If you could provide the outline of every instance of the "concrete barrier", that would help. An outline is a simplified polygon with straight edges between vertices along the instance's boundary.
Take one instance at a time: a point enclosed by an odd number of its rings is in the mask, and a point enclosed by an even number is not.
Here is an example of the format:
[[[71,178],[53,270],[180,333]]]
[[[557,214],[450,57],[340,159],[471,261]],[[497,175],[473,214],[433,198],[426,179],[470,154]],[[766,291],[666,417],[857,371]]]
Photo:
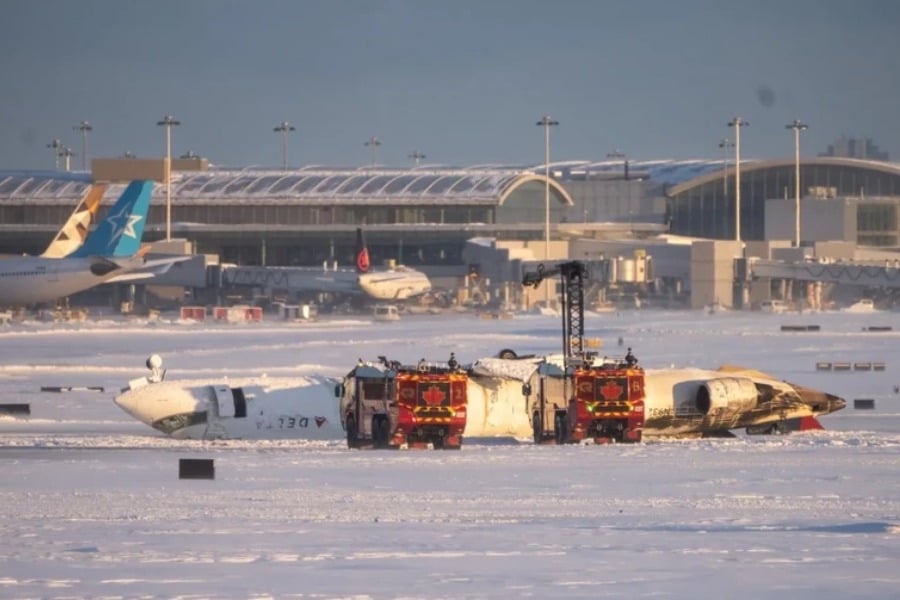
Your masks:
[[[213,459],[179,459],[179,479],[215,479],[215,471]]]
[[[0,415],[30,415],[30,405],[26,403],[13,403],[9,404],[0,404]]]
[[[861,399],[854,399],[853,403],[854,409],[863,410],[871,410],[875,408],[875,399]]]
[[[41,386],[40,391],[43,392],[51,392],[60,393],[64,392],[85,391],[98,392],[103,393],[106,389],[102,386]]]
[[[815,366],[817,371],[848,371],[852,370],[859,371],[885,371],[885,363],[881,362],[817,362]]]

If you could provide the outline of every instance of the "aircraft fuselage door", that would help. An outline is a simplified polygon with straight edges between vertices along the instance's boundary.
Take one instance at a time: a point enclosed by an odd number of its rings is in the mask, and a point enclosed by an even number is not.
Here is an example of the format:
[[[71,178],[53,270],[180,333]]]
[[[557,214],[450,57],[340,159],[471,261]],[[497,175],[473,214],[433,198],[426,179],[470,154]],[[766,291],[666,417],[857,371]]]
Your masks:
[[[219,418],[235,417],[235,406],[233,394],[231,388],[226,385],[213,385]]]

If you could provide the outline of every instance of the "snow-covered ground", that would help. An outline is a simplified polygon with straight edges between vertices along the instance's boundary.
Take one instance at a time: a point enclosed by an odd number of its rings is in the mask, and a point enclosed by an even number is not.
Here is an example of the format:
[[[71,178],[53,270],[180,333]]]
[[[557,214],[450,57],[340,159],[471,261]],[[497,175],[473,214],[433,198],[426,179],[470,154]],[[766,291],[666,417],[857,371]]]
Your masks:
[[[358,359],[446,360],[452,350],[463,364],[510,347],[522,353],[559,352],[561,337],[559,317],[533,315],[487,321],[470,315],[411,317],[390,324],[359,318],[300,324],[272,322],[241,326],[101,319],[78,325],[30,323],[0,327],[0,403],[30,403],[30,419],[0,418],[0,598],[597,598],[762,598],[895,598],[900,587],[900,351],[900,313],[829,313],[793,315],[645,311],[587,316],[587,333],[604,341],[603,353],[620,356],[630,345],[645,367],[744,365],[846,397],[849,408],[821,419],[828,431],[768,437],[656,442],[634,445],[556,447],[504,442],[466,443],[461,451],[350,451],[340,442],[192,442],[171,440],[130,418],[112,403],[112,395],[130,379],[144,375],[147,355],[162,354],[171,379],[345,374]],[[214,458],[215,480],[178,480],[179,458]],[[816,362],[884,362],[885,371],[817,372]],[[41,393],[42,386],[103,386],[104,392]],[[782,324],[819,324],[819,332],[781,332]],[[875,410],[854,410],[854,398],[874,398]],[[893,332],[866,332],[868,326],[893,326]]]

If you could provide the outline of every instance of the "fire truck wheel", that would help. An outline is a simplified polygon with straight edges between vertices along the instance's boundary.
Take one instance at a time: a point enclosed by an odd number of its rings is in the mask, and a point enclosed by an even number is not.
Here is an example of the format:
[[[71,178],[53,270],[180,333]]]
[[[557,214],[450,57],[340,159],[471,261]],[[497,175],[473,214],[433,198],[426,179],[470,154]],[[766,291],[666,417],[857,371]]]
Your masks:
[[[358,448],[358,435],[356,421],[354,415],[347,415],[346,422],[347,440],[348,448]]]
[[[567,443],[568,439],[567,424],[566,413],[562,412],[559,412],[555,414],[554,429],[555,442],[558,444],[563,444]]]
[[[373,417],[372,429],[373,435],[373,445],[377,448],[387,448],[389,440],[389,420],[383,415],[377,415]]]
[[[540,412],[535,412],[532,419],[533,435],[534,443],[539,444],[543,441],[543,426]]]

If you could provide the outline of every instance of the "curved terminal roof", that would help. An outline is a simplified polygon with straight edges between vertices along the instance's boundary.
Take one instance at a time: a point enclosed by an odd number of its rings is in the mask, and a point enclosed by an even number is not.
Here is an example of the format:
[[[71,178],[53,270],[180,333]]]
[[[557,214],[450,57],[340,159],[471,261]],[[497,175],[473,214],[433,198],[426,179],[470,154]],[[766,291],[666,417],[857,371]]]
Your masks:
[[[416,204],[447,201],[457,204],[502,204],[518,187],[536,181],[544,183],[545,164],[516,166],[484,165],[463,168],[425,165],[411,169],[394,169],[385,167],[340,169],[311,166],[289,171],[257,169],[213,169],[202,172],[175,172],[172,177],[172,195],[182,201],[214,201],[218,203],[302,200],[310,204],[349,201],[359,204]],[[8,200],[45,202],[82,197],[91,182],[90,173],[51,171],[0,172],[0,201]],[[733,168],[733,162],[720,159],[702,159],[682,160],[628,160],[629,178],[656,182],[667,187],[670,196],[720,176],[724,167]],[[623,174],[625,158],[595,162],[583,160],[553,162],[549,165],[551,189],[554,197],[567,204],[573,204],[571,196],[559,182],[569,180],[620,178]],[[900,163],[831,157],[801,158],[802,165],[822,164],[860,167],[900,174]],[[750,171],[793,164],[793,160],[749,160],[741,160],[742,170]],[[107,197],[120,193],[119,186],[110,186]],[[158,196],[164,195],[164,186],[158,185],[153,192]]]
[[[267,202],[301,200],[307,203],[332,203],[336,201],[349,201],[358,204],[379,203],[406,204],[440,202],[459,204],[501,204],[518,187],[533,181],[545,182],[544,177],[524,169],[480,168],[451,168],[429,169],[328,169],[310,168],[288,171],[256,170],[218,170],[172,173],[171,194],[182,202],[213,201],[219,203],[263,201]],[[82,195],[90,181],[88,174],[52,172],[0,173],[0,199],[48,200]],[[570,205],[574,203],[564,188],[551,178],[550,183],[556,197]],[[112,185],[106,196],[119,193],[119,185]],[[164,194],[164,186],[154,188],[154,195]]]

